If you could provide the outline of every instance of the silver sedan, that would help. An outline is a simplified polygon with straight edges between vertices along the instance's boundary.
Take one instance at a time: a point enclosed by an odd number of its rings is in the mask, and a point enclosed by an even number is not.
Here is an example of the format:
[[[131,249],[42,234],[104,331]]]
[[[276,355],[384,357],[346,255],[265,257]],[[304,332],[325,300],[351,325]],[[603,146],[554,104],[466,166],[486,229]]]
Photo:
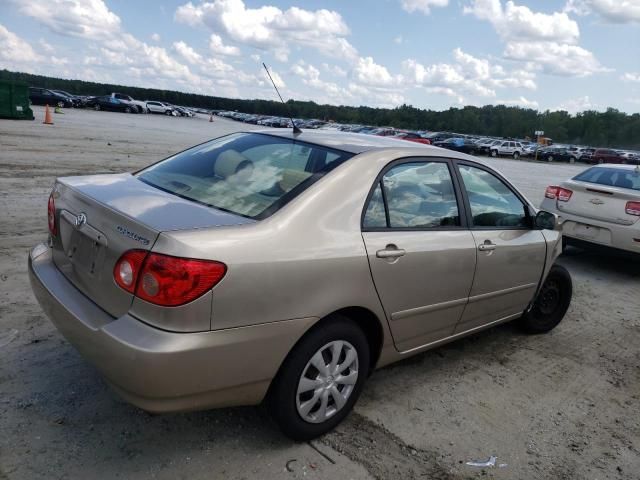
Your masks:
[[[61,333],[101,371],[119,395],[145,410],[161,412],[266,403],[285,433],[295,439],[310,439],[330,430],[350,412],[372,370],[503,322],[516,320],[530,333],[548,332],[561,321],[571,301],[572,285],[568,271],[554,263],[562,248],[555,215],[537,211],[500,173],[464,154],[394,139],[336,132],[299,133],[266,131],[228,135],[202,144],[134,173],[58,178],[48,202],[49,240],[30,251],[29,264],[31,283],[39,302]]]
[[[640,166],[605,164],[592,167],[559,185],[552,185],[547,188],[541,208],[557,214],[562,225],[565,242],[581,246],[597,246],[611,248],[640,254]]]

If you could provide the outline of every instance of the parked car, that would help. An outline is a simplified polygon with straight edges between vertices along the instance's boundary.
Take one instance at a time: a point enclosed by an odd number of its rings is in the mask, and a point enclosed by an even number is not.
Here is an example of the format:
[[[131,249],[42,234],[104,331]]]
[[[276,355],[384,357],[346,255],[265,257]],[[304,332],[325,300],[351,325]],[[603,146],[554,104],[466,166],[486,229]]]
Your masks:
[[[151,113],[160,114],[164,114],[170,116],[177,116],[178,114],[172,107],[172,106],[164,102],[154,101],[146,101],[145,104],[146,104],[147,112]]]
[[[639,152],[629,151],[619,151],[620,155],[622,159],[622,163],[627,164],[636,165],[640,164],[640,154]]]
[[[490,146],[490,153],[492,157],[505,156],[511,156],[515,159],[518,159],[523,153],[523,147],[520,142],[510,141],[503,141]]]
[[[108,95],[103,96],[95,97],[86,102],[86,106],[89,108],[92,108],[97,111],[102,110],[115,111],[129,113],[136,113],[137,111],[135,106],[124,103],[119,100]]]
[[[434,147],[435,146],[473,155],[476,153],[477,146],[472,142],[468,141],[462,138],[454,137],[442,141],[438,141],[433,143]]]
[[[612,149],[607,149],[601,148],[595,150],[592,157],[592,163],[602,164],[605,163],[623,163],[623,159],[619,152]]]
[[[547,188],[541,208],[559,215],[565,242],[581,246],[598,245],[640,254],[640,168],[627,165],[602,165],[592,167],[559,185],[552,185]]]
[[[536,156],[538,160],[550,162],[558,161],[562,161],[570,163],[575,163],[575,158],[574,153],[566,148],[551,147],[547,147],[539,150]]]
[[[131,106],[133,111],[137,113],[147,113],[146,103],[142,101],[134,100],[131,96],[119,93],[113,92],[110,96],[117,99],[122,103],[127,104]]]
[[[82,102],[80,97],[74,95],[62,90],[50,90],[53,92],[67,97],[71,102],[73,107],[80,107]]]
[[[451,133],[445,132],[429,132],[429,133],[425,135],[425,138],[429,139],[432,144],[439,141],[443,141],[449,138],[456,137],[456,135]]]
[[[513,319],[530,332],[548,332],[561,321],[570,303],[572,286],[568,271],[554,263],[562,243],[553,214],[537,211],[502,175],[463,154],[389,138],[329,132],[270,131],[232,134],[201,144],[135,173],[58,178],[48,202],[49,241],[36,246],[29,255],[30,280],[37,299],[63,335],[104,374],[117,392],[131,403],[155,412],[265,403],[285,433],[296,440],[309,439],[325,433],[341,422],[355,404],[370,370]]]
[[[580,162],[589,163],[593,163],[593,155],[596,149],[594,148],[585,148],[582,152],[579,159]]]
[[[416,133],[410,132],[399,132],[393,137],[400,139],[423,144],[427,145],[431,144],[430,140],[425,138],[420,135]]]
[[[36,87],[29,87],[29,99],[32,105],[48,105],[54,107],[73,107],[73,100],[66,96],[48,89]]]
[[[476,148],[477,152],[489,155],[492,147],[501,144],[504,140],[489,139],[485,139],[480,141],[476,143]]]

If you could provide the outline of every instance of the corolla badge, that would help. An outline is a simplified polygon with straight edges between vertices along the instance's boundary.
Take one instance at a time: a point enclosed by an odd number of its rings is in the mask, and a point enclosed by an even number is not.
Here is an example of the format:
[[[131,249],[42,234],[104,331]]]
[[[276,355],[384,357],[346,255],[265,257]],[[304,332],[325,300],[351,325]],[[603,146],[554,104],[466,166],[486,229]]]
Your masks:
[[[121,234],[127,237],[144,245],[148,245],[150,242],[148,239],[136,233],[131,231],[125,227],[118,225],[117,227],[116,225],[116,230]]]

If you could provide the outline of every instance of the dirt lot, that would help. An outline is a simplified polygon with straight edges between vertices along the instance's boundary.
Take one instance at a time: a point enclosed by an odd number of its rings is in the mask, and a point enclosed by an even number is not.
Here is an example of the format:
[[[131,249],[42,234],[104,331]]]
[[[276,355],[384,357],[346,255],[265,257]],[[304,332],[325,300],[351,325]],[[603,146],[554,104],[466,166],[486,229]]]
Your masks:
[[[334,432],[312,443],[294,444],[280,435],[261,408],[242,408],[184,414],[153,416],[119,401],[92,367],[84,361],[44,316],[31,294],[26,272],[27,249],[46,238],[46,199],[55,176],[132,170],[191,145],[226,132],[248,127],[231,121],[110,113],[77,110],[54,116],[55,126],[42,126],[43,109],[36,107],[36,122],[0,121],[0,411],[0,479],[133,478],[191,479],[208,478],[422,478],[451,479],[485,477],[500,479],[638,479],[640,462],[640,261],[571,249],[560,259],[574,276],[574,299],[566,319],[551,335],[525,336],[512,325],[505,325],[421,355],[374,373],[352,415]],[[536,203],[541,200],[545,186],[574,174],[585,166],[546,164],[505,160],[490,160]],[[495,468],[469,467],[465,461],[498,456]]]

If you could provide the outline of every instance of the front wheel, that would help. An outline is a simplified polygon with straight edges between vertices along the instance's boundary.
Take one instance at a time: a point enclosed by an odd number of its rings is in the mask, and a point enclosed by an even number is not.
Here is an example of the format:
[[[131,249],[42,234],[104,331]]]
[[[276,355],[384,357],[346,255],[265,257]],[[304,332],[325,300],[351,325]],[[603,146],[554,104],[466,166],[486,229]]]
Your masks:
[[[519,151],[518,153],[517,151],[513,153],[513,158],[514,160],[518,160],[520,156]]]
[[[360,394],[369,371],[370,351],[366,336],[356,324],[347,318],[339,315],[325,321],[305,335],[289,354],[273,382],[268,396],[267,403],[272,416],[285,434],[293,440],[306,441],[326,433],[336,426],[348,415]]]
[[[554,161],[554,157],[551,155],[550,154],[547,158],[548,163],[549,162],[553,162]]]
[[[95,104],[94,106],[94,110],[97,111],[101,110],[101,108],[99,104]]]
[[[496,150],[492,150],[491,153],[491,157],[495,157],[493,158],[497,157],[498,153]]]
[[[557,264],[552,266],[549,273],[535,299],[532,307],[520,320],[520,324],[527,332],[536,334],[548,332],[557,326],[564,317],[569,307],[572,296],[572,280],[568,271],[562,266]]]
[[[132,111],[132,109],[128,106],[126,107],[125,108],[125,113],[131,113]]]

